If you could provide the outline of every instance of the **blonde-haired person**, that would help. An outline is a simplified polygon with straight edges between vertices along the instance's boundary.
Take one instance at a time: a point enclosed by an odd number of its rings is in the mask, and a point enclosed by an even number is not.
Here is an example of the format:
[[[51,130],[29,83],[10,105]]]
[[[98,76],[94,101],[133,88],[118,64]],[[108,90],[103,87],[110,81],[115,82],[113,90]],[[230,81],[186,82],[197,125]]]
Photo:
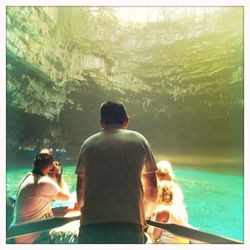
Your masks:
[[[177,196],[181,193],[173,193],[173,189],[170,181],[162,180],[158,186],[158,195],[157,206],[152,216],[152,220],[163,223],[172,223],[184,226],[188,226],[188,217],[186,209],[184,204],[180,202],[180,197],[175,197],[178,202],[174,203],[174,196]],[[153,227],[149,227],[148,232],[151,238],[153,243],[159,243],[163,244],[165,243],[180,244],[180,243],[184,244],[188,244],[189,240],[185,239],[163,230]]]
[[[171,187],[173,194],[173,204],[183,204],[183,202],[184,198],[183,193],[180,187],[175,181],[175,175],[170,162],[166,161],[159,161],[157,164],[157,169],[158,167],[157,173],[156,171],[158,185],[163,181],[167,181],[169,186],[171,186]]]

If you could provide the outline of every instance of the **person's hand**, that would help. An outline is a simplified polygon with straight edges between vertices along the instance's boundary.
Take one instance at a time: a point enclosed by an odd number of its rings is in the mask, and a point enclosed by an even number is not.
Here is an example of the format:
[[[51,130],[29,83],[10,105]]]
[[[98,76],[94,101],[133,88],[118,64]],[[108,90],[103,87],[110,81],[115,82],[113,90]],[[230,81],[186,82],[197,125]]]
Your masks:
[[[55,180],[59,181],[61,177],[62,172],[62,168],[59,162],[55,161],[54,161],[50,170],[48,173],[49,176],[54,180]]]
[[[144,207],[145,211],[145,219],[148,220],[152,218],[152,216],[154,213],[156,206],[156,204],[152,202],[149,202],[145,204],[145,209]]]
[[[151,218],[151,211],[146,211],[145,215],[145,219],[148,220],[152,219]]]
[[[80,210],[80,208],[77,201],[76,203],[75,201],[74,208],[76,210]]]
[[[76,201],[73,208],[66,208],[65,211],[64,209],[65,213],[72,212],[76,212],[80,211],[80,208],[77,202]]]

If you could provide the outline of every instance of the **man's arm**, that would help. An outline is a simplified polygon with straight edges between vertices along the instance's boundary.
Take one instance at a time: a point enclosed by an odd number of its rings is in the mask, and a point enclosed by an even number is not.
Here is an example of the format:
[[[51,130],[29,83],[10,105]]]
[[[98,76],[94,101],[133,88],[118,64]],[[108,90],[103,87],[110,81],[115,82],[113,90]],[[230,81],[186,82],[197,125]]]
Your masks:
[[[143,183],[144,187],[144,197],[145,213],[146,217],[150,217],[150,216],[154,210],[156,205],[156,202],[158,194],[158,190],[157,183],[156,174],[155,172],[152,172],[148,173],[143,173],[142,178]]]
[[[80,209],[81,209],[82,205],[83,207],[84,201],[84,189],[85,175],[83,174],[78,174],[77,177],[77,202]]]

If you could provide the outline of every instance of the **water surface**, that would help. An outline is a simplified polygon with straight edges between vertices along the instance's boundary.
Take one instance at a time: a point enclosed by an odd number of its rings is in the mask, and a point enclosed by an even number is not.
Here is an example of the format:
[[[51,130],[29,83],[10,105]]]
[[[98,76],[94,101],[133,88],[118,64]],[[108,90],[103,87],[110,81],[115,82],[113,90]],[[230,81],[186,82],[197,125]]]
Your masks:
[[[185,203],[187,207],[189,218],[189,223],[201,230],[236,239],[243,240],[244,236],[244,180],[243,176],[226,173],[220,173],[209,170],[199,169],[192,170],[192,168],[174,166],[176,176],[176,180],[183,190]],[[15,198],[19,182],[31,168],[26,167],[24,168],[14,169],[8,168],[7,173],[7,195]],[[66,166],[64,169],[64,176],[70,188],[70,192],[75,192],[76,185],[75,166]]]

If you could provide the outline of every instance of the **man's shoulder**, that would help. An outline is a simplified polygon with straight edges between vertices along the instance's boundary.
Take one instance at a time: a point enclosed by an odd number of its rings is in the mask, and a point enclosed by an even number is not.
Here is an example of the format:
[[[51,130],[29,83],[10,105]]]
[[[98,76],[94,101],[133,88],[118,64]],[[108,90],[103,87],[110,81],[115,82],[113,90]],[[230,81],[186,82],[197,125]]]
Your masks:
[[[147,141],[145,137],[140,133],[136,131],[132,130],[124,129],[120,129],[115,132],[117,132],[115,136],[113,137],[116,138],[121,138],[120,136],[122,135],[126,137],[124,138],[129,138],[133,140],[135,140],[142,143],[147,143]],[[100,131],[87,138],[84,142],[82,146],[82,148],[85,147],[87,147],[94,144],[100,140],[105,140],[106,136],[110,134],[106,134],[105,131]]]
[[[85,139],[84,144],[90,143],[91,142],[95,140],[101,136],[102,132],[101,130],[100,132],[98,132],[92,135]]]
[[[147,141],[145,137],[140,133],[136,131],[132,130],[123,130],[127,132],[124,133],[127,133],[129,135],[134,136],[134,137],[139,139],[143,141]]]

